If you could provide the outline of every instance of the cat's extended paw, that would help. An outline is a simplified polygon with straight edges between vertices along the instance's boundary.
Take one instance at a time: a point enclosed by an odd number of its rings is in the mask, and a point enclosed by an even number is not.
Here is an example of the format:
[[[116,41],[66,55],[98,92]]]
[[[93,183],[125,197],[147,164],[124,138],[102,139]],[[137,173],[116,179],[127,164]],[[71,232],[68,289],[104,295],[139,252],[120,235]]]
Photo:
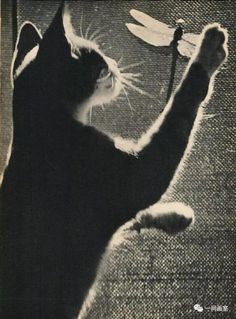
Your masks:
[[[200,47],[196,59],[204,68],[207,72],[210,77],[226,59],[228,53],[227,48],[227,41],[228,37],[227,30],[223,28],[218,24],[214,22],[214,24],[207,26],[203,34],[202,43],[201,41]]]
[[[192,209],[188,206],[182,203],[176,202],[166,203],[156,204],[152,206],[146,210],[139,212],[136,217],[132,229],[140,232],[141,229],[150,229],[148,228],[160,229],[164,231],[169,234],[175,234],[179,232],[183,231],[194,222],[194,213]]]

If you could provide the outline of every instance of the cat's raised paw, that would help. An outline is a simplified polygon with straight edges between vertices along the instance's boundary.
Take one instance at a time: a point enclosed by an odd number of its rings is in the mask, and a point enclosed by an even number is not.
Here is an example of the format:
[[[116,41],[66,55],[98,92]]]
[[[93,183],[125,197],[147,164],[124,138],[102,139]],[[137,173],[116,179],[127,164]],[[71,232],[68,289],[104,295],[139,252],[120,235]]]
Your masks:
[[[151,229],[149,228],[159,229],[169,234],[175,234],[179,232],[183,231],[194,222],[194,213],[192,209],[188,206],[182,203],[176,202],[166,203],[156,204],[145,210],[138,213],[133,224],[132,229],[140,232],[141,229]]]
[[[224,62],[226,58],[228,53],[227,46],[228,35],[227,30],[222,28],[219,24],[215,23],[206,27],[203,33],[203,37],[200,46],[196,59],[204,68],[207,72],[210,77],[220,66]]]

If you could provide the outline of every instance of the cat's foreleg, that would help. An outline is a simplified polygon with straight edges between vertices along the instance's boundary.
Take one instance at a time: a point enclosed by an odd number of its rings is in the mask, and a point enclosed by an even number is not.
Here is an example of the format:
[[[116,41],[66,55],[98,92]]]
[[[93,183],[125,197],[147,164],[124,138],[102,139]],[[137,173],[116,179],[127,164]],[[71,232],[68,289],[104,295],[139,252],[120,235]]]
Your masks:
[[[174,176],[180,162],[186,152],[192,144],[192,132],[194,124],[198,114],[199,108],[203,101],[206,101],[212,91],[213,80],[217,70],[224,61],[227,55],[227,32],[217,24],[213,24],[206,27],[202,34],[200,42],[195,54],[189,64],[181,83],[167,105],[160,117],[146,133],[141,138],[137,143],[129,142],[127,143],[123,140],[116,139],[116,147],[130,153],[134,153],[137,156],[132,158],[132,165],[129,165],[133,171],[134,179],[130,178],[131,184],[128,189],[132,189],[133,195],[129,197],[134,199],[137,210],[142,209],[156,202],[166,190]],[[134,182],[132,186],[132,179]]]
[[[79,314],[78,319],[84,319],[89,317],[89,314],[96,300],[99,288],[100,280],[106,270],[107,261],[110,255],[110,252],[117,248],[121,245],[128,241],[131,241],[135,233],[140,232],[143,228],[143,230],[152,228],[158,231],[163,231],[168,234],[173,235],[185,230],[187,227],[192,225],[194,221],[194,213],[190,207],[181,203],[175,202],[171,203],[166,203],[156,204],[138,213],[136,217],[126,223],[119,228],[112,237],[101,260],[98,270],[96,279],[90,289]]]
[[[127,184],[123,183],[121,192],[118,192],[121,197],[122,192],[128,194],[125,198],[129,203],[129,209],[130,213],[143,209],[158,200],[165,191],[173,177],[180,162],[188,146],[191,132],[201,103],[207,98],[210,84],[216,72],[226,57],[226,50],[225,46],[227,37],[225,30],[214,24],[207,27],[202,36],[202,41],[195,55],[190,63],[182,82],[171,99],[161,117],[140,140],[137,144],[131,142],[127,144],[125,141],[117,140],[116,143],[117,148],[131,153],[135,153],[135,157],[129,156],[124,159],[129,162],[126,178]],[[172,203],[170,204],[156,204],[149,208],[139,212],[136,217],[124,225],[115,233],[107,247],[102,263],[106,261],[109,250],[122,243],[131,231],[139,232],[143,229],[153,228],[173,234],[183,230],[193,223],[194,218],[193,211],[188,207],[182,204]],[[89,311],[95,300],[98,281],[95,281],[82,308],[78,318],[81,319],[88,317]],[[125,217],[130,218],[124,210]],[[126,149],[126,145],[131,147]]]

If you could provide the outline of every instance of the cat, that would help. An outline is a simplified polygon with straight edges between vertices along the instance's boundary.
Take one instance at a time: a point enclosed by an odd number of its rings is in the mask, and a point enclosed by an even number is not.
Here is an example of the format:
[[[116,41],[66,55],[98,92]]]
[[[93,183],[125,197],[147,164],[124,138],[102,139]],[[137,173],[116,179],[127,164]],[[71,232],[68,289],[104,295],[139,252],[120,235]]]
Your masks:
[[[54,319],[72,319],[78,315],[87,292],[95,278],[97,265],[110,239],[117,229],[132,218],[131,231],[154,227],[171,234],[185,229],[194,220],[191,208],[186,215],[182,205],[177,212],[165,205],[146,209],[159,200],[170,184],[190,144],[190,137],[201,103],[208,98],[213,78],[226,57],[227,32],[217,24],[208,26],[203,32],[200,44],[188,67],[181,83],[158,120],[137,142],[107,136],[87,124],[87,114],[93,106],[110,102],[118,97],[126,80],[115,61],[104,55],[95,42],[76,36],[71,25],[69,13],[63,3],[59,8],[52,22],[42,37],[37,28],[31,22],[25,22],[20,29],[12,64],[14,136],[11,155],[1,189],[2,257],[2,317],[8,319]]]

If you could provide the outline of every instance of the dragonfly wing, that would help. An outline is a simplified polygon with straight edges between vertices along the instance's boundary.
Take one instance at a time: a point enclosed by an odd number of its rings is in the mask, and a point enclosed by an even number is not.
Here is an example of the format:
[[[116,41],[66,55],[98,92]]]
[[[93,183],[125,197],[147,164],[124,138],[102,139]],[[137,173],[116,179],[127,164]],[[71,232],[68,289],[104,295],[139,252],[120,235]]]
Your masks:
[[[133,24],[131,23],[126,23],[126,25],[130,32],[147,43],[148,43],[154,46],[169,46],[172,40],[173,40],[173,36],[167,35],[160,33],[154,32],[154,31],[142,26]]]
[[[137,21],[148,28],[148,29],[165,34],[172,35],[174,34],[175,29],[171,28],[166,24],[157,20],[142,12],[134,9],[133,8],[130,12],[131,16]]]
[[[191,33],[185,33],[184,35],[183,33],[182,39],[190,43],[190,44],[197,45],[200,37],[199,35]]]
[[[193,54],[195,50],[195,45],[192,44],[182,39],[182,40],[179,41],[178,46],[178,50],[181,55],[186,57],[191,58],[191,57]]]

